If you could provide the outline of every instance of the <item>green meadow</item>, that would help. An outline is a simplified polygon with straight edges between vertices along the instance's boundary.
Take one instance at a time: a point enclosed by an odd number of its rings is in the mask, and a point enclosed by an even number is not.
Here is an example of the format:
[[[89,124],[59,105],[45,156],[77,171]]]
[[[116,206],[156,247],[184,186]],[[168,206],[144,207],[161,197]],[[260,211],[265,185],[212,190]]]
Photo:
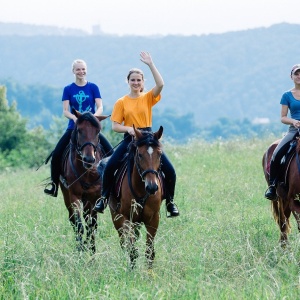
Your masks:
[[[99,215],[96,244],[97,250],[94,256],[76,251],[73,233],[61,193],[57,198],[47,197],[43,192],[43,180],[49,176],[48,166],[44,166],[38,170],[7,170],[0,174],[1,195],[0,208],[0,299],[150,299],[300,299],[299,250],[299,237],[294,219],[292,219],[292,231],[289,237],[290,245],[285,251],[279,247],[279,229],[273,219],[270,201],[263,198],[264,192],[267,187],[262,170],[261,162],[263,153],[272,140],[271,136],[268,140],[253,139],[249,140],[238,139],[229,141],[218,140],[213,143],[192,141],[185,145],[165,144],[165,150],[176,168],[177,176],[176,202],[180,211],[180,216],[176,218],[167,218],[164,202],[161,208],[161,221],[155,241],[156,256],[152,273],[147,271],[144,255],[146,231],[142,229],[138,245],[140,254],[135,270],[130,270],[128,266],[128,255],[121,250],[117,233],[114,228],[107,209],[104,215]]]

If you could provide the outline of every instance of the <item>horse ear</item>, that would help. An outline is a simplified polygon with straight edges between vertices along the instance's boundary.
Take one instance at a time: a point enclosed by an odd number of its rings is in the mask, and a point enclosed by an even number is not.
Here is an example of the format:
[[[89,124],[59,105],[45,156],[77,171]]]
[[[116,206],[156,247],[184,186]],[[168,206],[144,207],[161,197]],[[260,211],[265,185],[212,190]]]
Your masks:
[[[112,115],[103,115],[99,116],[96,116],[96,117],[100,122],[111,116]]]
[[[133,123],[133,128],[135,132],[135,135],[136,139],[140,139],[142,136],[141,132],[139,131],[141,130],[136,129],[135,125]]]
[[[81,113],[73,108],[72,111],[72,112],[78,119],[81,115]]]
[[[157,138],[159,140],[161,137],[163,132],[163,128],[161,125],[158,131],[154,133],[155,138]]]

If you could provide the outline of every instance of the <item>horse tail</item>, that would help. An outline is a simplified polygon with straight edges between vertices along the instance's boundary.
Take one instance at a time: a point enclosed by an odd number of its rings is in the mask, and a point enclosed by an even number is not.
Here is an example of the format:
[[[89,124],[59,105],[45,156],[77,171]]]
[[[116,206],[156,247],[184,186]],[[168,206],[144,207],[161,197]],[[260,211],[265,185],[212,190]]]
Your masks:
[[[272,201],[271,206],[272,212],[274,219],[279,226],[280,215],[279,202],[280,201]]]

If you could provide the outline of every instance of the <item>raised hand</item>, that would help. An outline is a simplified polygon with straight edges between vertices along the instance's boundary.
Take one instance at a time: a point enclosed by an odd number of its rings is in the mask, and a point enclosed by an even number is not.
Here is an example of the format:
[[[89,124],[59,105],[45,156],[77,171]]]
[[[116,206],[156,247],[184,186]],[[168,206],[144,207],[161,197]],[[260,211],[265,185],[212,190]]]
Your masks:
[[[148,65],[148,66],[153,63],[151,56],[148,52],[143,52],[143,50],[140,54],[140,60],[144,63]]]

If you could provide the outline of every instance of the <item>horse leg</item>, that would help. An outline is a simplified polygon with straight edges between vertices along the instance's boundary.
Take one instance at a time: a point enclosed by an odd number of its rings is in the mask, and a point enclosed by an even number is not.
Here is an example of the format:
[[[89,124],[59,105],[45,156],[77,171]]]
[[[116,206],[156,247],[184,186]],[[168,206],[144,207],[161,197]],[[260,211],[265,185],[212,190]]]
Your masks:
[[[81,219],[80,208],[80,202],[81,201],[77,200],[71,204],[71,207],[69,211],[69,219],[74,230],[75,234],[75,238],[77,246],[77,250],[81,252],[84,248],[83,244],[82,239],[84,233],[84,229],[83,224]]]
[[[84,207],[84,216],[86,227],[86,240],[84,243],[88,248],[91,252],[93,254],[95,254],[96,250],[95,241],[95,236],[97,229],[97,213],[95,213],[92,209],[91,205],[89,205],[90,203]]]
[[[154,238],[152,238],[152,235],[147,234],[146,244],[146,248],[145,255],[147,263],[148,269],[152,269],[153,268],[153,264],[155,256],[154,242]]]
[[[130,260],[130,268],[133,269],[134,269],[136,265],[136,260],[138,259],[139,253],[138,255],[138,250],[135,243],[136,241],[135,231],[134,228],[129,228],[131,229],[127,232],[128,236],[128,239],[127,250],[129,254]]]
[[[300,214],[298,212],[294,211],[292,211],[293,214],[297,223],[297,227],[299,232],[300,232]]]
[[[280,243],[282,248],[285,248],[288,242],[288,235],[290,231],[290,224],[289,220],[291,213],[289,206],[283,207],[283,200],[281,199],[279,199],[277,205],[277,221],[280,231]],[[274,205],[276,205],[276,202],[274,202]]]
[[[77,247],[78,250],[82,250],[82,237],[84,233],[84,229],[81,221],[80,214],[80,201],[76,199],[78,198],[73,197],[69,190],[67,189],[62,185],[61,184],[61,188],[63,195],[65,206],[67,208],[69,216],[69,220],[72,227],[74,231]]]
[[[136,265],[136,261],[138,257],[138,250],[135,244],[137,238],[136,235],[136,228],[134,224],[128,220],[124,220],[122,227],[119,228],[118,232],[120,239],[120,244],[121,248],[129,254],[130,262],[130,269],[134,269]]]
[[[145,255],[147,263],[148,269],[152,269],[155,256],[154,241],[154,239],[156,235],[159,222],[159,215],[156,216],[158,217],[153,218],[149,224],[145,224],[147,232],[146,243],[146,248]]]

